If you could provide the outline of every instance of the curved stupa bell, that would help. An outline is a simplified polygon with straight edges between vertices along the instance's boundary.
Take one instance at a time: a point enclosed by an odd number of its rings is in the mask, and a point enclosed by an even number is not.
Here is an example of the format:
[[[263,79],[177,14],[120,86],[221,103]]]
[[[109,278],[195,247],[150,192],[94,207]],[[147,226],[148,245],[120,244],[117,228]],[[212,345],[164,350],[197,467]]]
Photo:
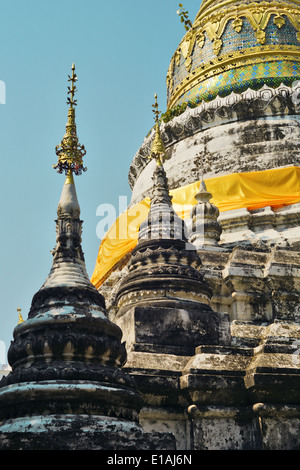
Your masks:
[[[275,88],[283,84],[290,86],[300,78],[300,24],[298,20],[300,12],[299,2],[294,0],[280,1],[244,1],[230,0],[224,1],[204,0],[194,22],[183,38],[172,58],[167,76],[168,94],[168,110],[184,103],[194,106],[203,101],[210,101],[218,96],[222,97],[227,96],[231,93],[240,93],[250,88],[255,90],[260,88],[264,85]]]

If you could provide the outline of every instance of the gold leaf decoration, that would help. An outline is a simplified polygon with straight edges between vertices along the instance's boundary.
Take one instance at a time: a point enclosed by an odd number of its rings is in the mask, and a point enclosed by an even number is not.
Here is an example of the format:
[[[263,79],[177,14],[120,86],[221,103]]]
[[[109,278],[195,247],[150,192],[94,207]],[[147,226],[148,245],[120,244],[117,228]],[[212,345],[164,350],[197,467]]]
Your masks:
[[[266,41],[266,34],[263,30],[259,29],[258,29],[255,34],[257,39],[258,43],[264,45]]]
[[[285,20],[282,16],[278,15],[274,17],[274,24],[279,28],[283,28],[281,27],[285,25]]]
[[[212,48],[213,46],[213,50],[215,54],[215,55],[219,55],[221,49],[223,45],[223,41],[220,39],[215,39],[215,41],[213,43]]]
[[[204,47],[205,39],[205,35],[201,32],[202,33],[198,33],[196,37],[196,41],[198,45],[201,49]]]
[[[241,18],[237,17],[236,17],[232,24],[233,27],[235,31],[239,33],[241,31],[243,24],[243,20]]]

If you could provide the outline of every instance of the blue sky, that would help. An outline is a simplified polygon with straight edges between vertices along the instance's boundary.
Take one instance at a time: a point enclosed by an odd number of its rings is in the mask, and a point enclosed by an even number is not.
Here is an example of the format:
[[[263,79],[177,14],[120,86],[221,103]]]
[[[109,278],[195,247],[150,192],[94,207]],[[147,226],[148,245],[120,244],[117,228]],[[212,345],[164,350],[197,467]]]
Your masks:
[[[32,298],[44,282],[51,268],[52,256],[50,252],[55,246],[55,225],[56,211],[64,180],[51,166],[56,162],[55,147],[64,136],[67,117],[67,75],[71,73],[71,65],[75,62],[78,81],[77,129],[80,143],[85,145],[87,152],[85,160],[88,171],[75,180],[83,221],[83,245],[88,273],[92,276],[100,242],[96,232],[97,222],[96,209],[101,204],[113,204],[117,209],[119,196],[127,196],[129,202],[131,193],[128,183],[128,172],[131,161],[153,123],[152,107],[155,91],[158,95],[160,111],[166,111],[166,75],[170,60],[185,31],[176,12],[180,3],[175,0],[85,0],[53,0],[49,2],[42,0],[16,0],[12,2],[4,2],[1,9],[0,48],[0,80],[6,84],[6,104],[0,104],[1,212],[0,339],[8,349],[18,317],[16,308],[21,307],[23,318],[27,318]],[[193,21],[199,9],[200,0],[186,0],[182,3]]]

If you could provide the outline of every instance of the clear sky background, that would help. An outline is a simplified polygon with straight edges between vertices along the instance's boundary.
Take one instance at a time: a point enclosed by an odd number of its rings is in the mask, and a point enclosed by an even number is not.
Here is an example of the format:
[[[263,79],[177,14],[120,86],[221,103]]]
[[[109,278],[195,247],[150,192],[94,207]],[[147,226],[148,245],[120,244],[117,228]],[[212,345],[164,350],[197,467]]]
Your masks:
[[[32,298],[44,282],[51,268],[52,256],[50,252],[55,246],[55,225],[56,211],[64,180],[51,166],[57,162],[55,147],[63,137],[67,120],[67,75],[71,73],[71,66],[75,61],[78,80],[76,117],[79,142],[85,145],[87,152],[85,160],[88,171],[75,180],[83,223],[83,247],[89,276],[93,274],[100,241],[96,234],[97,222],[96,209],[101,204],[113,204],[118,211],[119,196],[127,196],[130,202],[131,193],[128,182],[128,170],[134,156],[153,124],[152,106],[155,92],[159,95],[159,110],[166,111],[166,75],[170,60],[185,32],[177,12],[179,0],[50,0],[16,0],[12,2],[2,2],[0,36],[0,78],[6,86],[6,104],[0,104],[1,214],[0,341],[5,343],[7,352],[18,319],[17,308],[21,307],[23,318],[27,318]],[[200,6],[200,0],[184,0],[183,4],[193,22]]]

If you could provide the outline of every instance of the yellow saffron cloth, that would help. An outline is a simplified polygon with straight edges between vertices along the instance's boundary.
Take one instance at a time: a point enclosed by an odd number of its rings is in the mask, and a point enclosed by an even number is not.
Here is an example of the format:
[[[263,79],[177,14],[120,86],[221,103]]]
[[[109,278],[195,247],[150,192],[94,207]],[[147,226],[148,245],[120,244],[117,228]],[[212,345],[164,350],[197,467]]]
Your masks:
[[[238,173],[216,177],[205,180],[207,189],[213,196],[210,202],[216,205],[221,212],[242,208],[252,210],[269,206],[276,208],[300,202],[300,167],[288,167],[254,172]],[[98,289],[122,259],[136,247],[140,223],[147,218],[150,206],[150,199],[148,198],[128,209],[121,215],[109,229],[100,245],[95,268],[91,281]],[[174,209],[181,219],[189,217],[191,207],[197,203],[194,197],[199,189],[200,181],[171,191],[169,192],[173,197],[172,201]]]

